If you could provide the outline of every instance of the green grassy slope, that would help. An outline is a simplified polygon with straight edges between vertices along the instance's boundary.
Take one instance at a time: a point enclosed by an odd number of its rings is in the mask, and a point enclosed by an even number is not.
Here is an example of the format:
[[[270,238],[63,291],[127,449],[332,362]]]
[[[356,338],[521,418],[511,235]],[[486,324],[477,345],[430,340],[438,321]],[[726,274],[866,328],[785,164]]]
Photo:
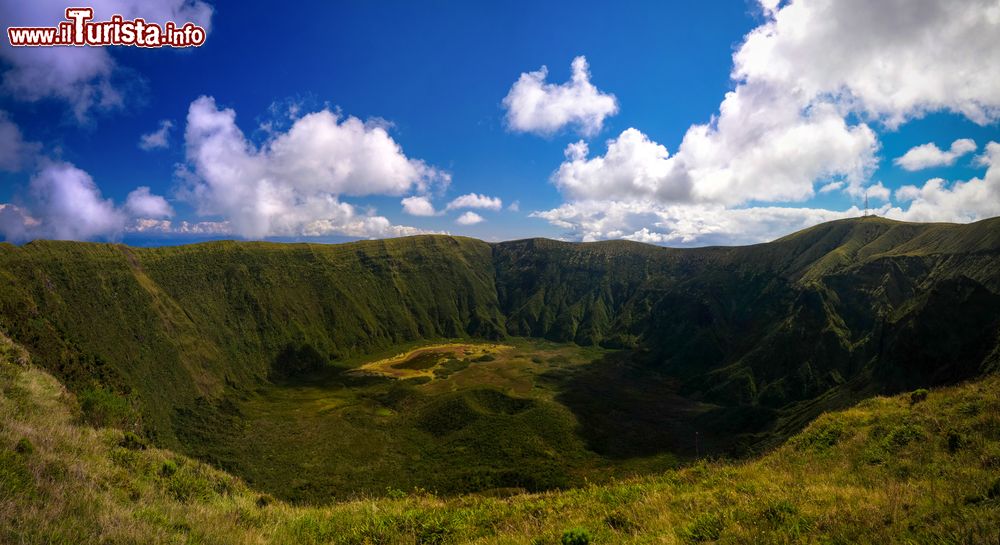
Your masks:
[[[197,398],[218,398],[228,389],[250,389],[269,375],[278,356],[290,347],[310,346],[324,361],[342,359],[415,339],[470,336],[493,338],[503,335],[502,320],[497,308],[489,246],[476,240],[448,237],[416,237],[407,239],[361,242],[335,246],[221,242],[182,247],[141,249],[115,245],[39,241],[20,247],[0,244],[0,327],[26,346],[76,392],[105,387],[127,395],[145,421],[145,429],[167,445],[175,445],[172,422],[175,409],[192,408]]]
[[[158,445],[193,451],[176,430],[192,428],[192,421],[218,419],[230,397],[247,396],[272,378],[294,374],[301,367],[356,365],[360,357],[406,342],[444,338],[501,338],[511,335],[635,350],[627,365],[608,360],[560,383],[559,402],[571,410],[591,448],[623,459],[675,450],[691,455],[693,433],[704,434],[704,446],[739,453],[773,444],[822,412],[870,395],[968,379],[1000,367],[1000,218],[967,225],[899,223],[879,218],[860,218],[823,224],[763,245],[676,250],[623,241],[573,244],[538,239],[492,244],[460,237],[430,236],[329,245],[219,242],[180,247],[143,249],[118,245],[38,241],[19,247],[0,243],[0,327],[78,395],[89,421],[143,432]],[[721,407],[666,432],[656,426],[685,406],[676,396]],[[620,445],[609,431],[618,425],[643,441]],[[738,433],[746,434],[736,446],[730,439]]]
[[[446,498],[425,494],[347,502],[324,507],[295,507],[262,495],[234,477],[170,451],[147,447],[140,439],[113,428],[96,429],[79,423],[80,403],[51,374],[29,364],[27,353],[0,337],[0,542],[34,544],[244,544],[473,544],[805,543],[885,544],[890,543],[996,543],[1000,538],[1000,380],[995,374],[970,383],[913,395],[873,398],[847,410],[823,415],[783,446],[761,458],[738,463],[706,462],[663,474],[570,490],[501,498],[476,495]]]

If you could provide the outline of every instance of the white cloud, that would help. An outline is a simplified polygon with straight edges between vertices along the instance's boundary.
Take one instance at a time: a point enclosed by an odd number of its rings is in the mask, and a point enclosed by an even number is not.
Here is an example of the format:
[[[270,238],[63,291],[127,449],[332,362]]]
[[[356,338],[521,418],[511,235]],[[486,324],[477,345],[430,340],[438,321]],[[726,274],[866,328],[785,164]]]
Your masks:
[[[796,89],[810,100],[826,95],[835,97],[852,111],[883,120],[891,127],[933,111],[945,110],[958,113],[981,125],[1000,118],[1000,42],[997,38],[1000,10],[995,0],[967,0],[943,2],[935,0],[819,0],[790,2],[773,12],[773,2],[766,2],[772,10],[765,23],[752,31],[734,56],[734,77],[741,80],[771,83],[785,89]]]
[[[473,225],[485,221],[483,217],[476,213],[471,211],[467,211],[461,215],[456,219],[456,223],[460,225]]]
[[[46,99],[55,99],[68,103],[78,121],[87,121],[93,112],[120,108],[126,98],[116,77],[121,69],[110,53],[111,48],[99,47],[12,47],[3,39],[0,43],[0,58],[8,67],[1,78],[4,92],[17,99],[30,102]],[[199,0],[93,0],[85,4],[94,8],[95,20],[108,20],[116,13],[127,19],[141,17],[150,22],[164,23],[170,20],[182,24],[189,21],[210,30],[213,9],[209,4]],[[0,19],[6,26],[53,26],[63,19],[67,3],[54,0],[33,0],[29,2],[0,2]]]
[[[173,211],[171,207],[163,197],[158,195],[152,194],[149,187],[141,186],[129,193],[126,200],[125,208],[133,217],[147,219],[167,218],[173,216]]]
[[[429,198],[425,196],[413,196],[402,199],[401,204],[405,213],[416,216],[433,216],[437,213]]]
[[[588,158],[589,148],[584,141],[569,144],[564,152],[566,159],[551,179],[562,192],[573,199],[626,199],[662,196],[666,199],[690,200],[690,181],[678,167],[665,147],[650,140],[638,130],[629,128],[607,143],[607,153],[603,156]]]
[[[586,241],[621,238],[645,242],[678,246],[697,246],[719,244],[746,244],[769,241],[791,232],[827,221],[862,215],[858,205],[841,211],[807,207],[757,206],[736,208],[716,203],[665,203],[653,200],[581,200],[564,204],[556,208],[531,214],[565,230],[568,237]],[[931,179],[921,187],[903,186],[895,191],[895,200],[908,203],[905,208],[887,203],[870,208],[872,213],[904,221],[936,221],[969,222],[1000,215],[1000,144],[991,141],[983,154],[988,167],[984,177],[951,183],[939,178]],[[888,201],[890,191],[879,181],[865,188],[870,199]]]
[[[606,118],[619,112],[615,95],[602,93],[591,83],[587,62],[585,56],[578,56],[573,60],[571,81],[561,84],[545,83],[548,71],[544,65],[538,71],[522,73],[503,100],[503,105],[507,110],[507,124],[513,131],[550,135],[567,126],[574,126],[584,135],[592,135],[600,131]]]
[[[991,141],[986,147],[983,157],[988,167],[983,177],[949,184],[940,178],[929,179],[921,188],[911,185],[903,186],[896,190],[895,196],[898,201],[909,202],[907,209],[893,208],[886,214],[890,217],[908,221],[940,221],[969,222],[1000,215],[1000,144]]]
[[[520,210],[520,202],[518,201],[514,201],[508,205],[507,209],[512,212],[519,212]]]
[[[825,0],[801,1],[760,0],[766,22],[751,32],[734,54],[733,80],[735,84],[708,123],[690,126],[674,154],[633,127],[608,142],[604,155],[593,155],[584,141],[567,146],[564,160],[551,179],[568,201],[556,209],[534,213],[581,239],[632,237],[668,243],[756,242],[825,219],[850,215],[855,208],[843,212],[786,206],[807,201],[818,192],[844,191],[858,202],[866,193],[870,200],[889,201],[890,191],[881,183],[870,183],[880,145],[872,126],[892,128],[933,111],[952,111],[980,124],[1000,120],[1000,40],[996,40],[1000,7],[994,0],[969,0],[945,3],[928,0]],[[942,183],[896,192],[913,200],[906,211],[886,203],[879,208],[887,214],[916,219],[982,218],[995,208],[992,202],[973,202],[971,196],[992,197],[990,172],[984,179],[949,185]],[[973,142],[961,140],[947,153],[964,154]]]
[[[591,201],[567,203],[555,209],[532,213],[532,216],[542,218],[563,229],[570,238],[586,241],[622,238],[644,242],[677,246],[687,246],[749,244],[772,240],[793,231],[831,220],[862,215],[856,207],[841,212],[812,208],[772,207],[730,208],[719,204],[684,204],[668,205],[653,201]]]
[[[360,212],[352,205],[339,200],[341,195],[400,195],[411,191],[426,192],[435,184],[446,185],[450,179],[448,175],[417,160],[407,158],[381,124],[367,124],[353,117],[342,118],[326,109],[297,118],[287,132],[277,133],[260,147],[247,140],[235,122],[235,112],[230,109],[219,109],[212,97],[202,97],[191,103],[185,135],[187,154],[186,186],[179,196],[194,205],[198,214],[205,216],[221,216],[231,224],[234,233],[250,238],[270,236],[341,234],[352,236],[392,236],[416,232],[389,223],[386,218]]]
[[[902,156],[894,159],[894,163],[909,171],[914,171],[937,166],[950,166],[960,157],[973,152],[978,148],[973,139],[959,139],[954,141],[948,151],[943,151],[933,143],[928,143],[913,147]]]
[[[870,199],[885,201],[890,201],[890,190],[880,181],[876,183],[860,189],[859,196],[866,196]]]
[[[470,193],[458,197],[449,202],[446,208],[448,210],[467,208],[473,208],[486,209],[498,211],[503,207],[502,200],[496,197],[491,197],[481,194]]]
[[[127,216],[115,207],[111,200],[103,198],[99,189],[89,174],[69,163],[51,162],[44,165],[30,180],[27,203],[19,206],[8,204],[0,212],[0,231],[6,240],[13,242],[21,242],[32,239],[43,238],[66,240],[86,240],[96,238],[115,238],[122,232]]]
[[[819,193],[822,194],[829,193],[841,189],[845,186],[845,181],[834,181],[825,184],[819,189]]]
[[[155,149],[163,149],[168,148],[170,144],[169,139],[169,134],[173,126],[173,122],[169,120],[160,120],[158,129],[149,133],[141,135],[139,143],[140,148],[147,151]]]
[[[228,222],[191,222],[183,221],[175,223],[170,220],[161,219],[141,218],[134,221],[125,228],[127,232],[151,234],[209,235],[227,235],[232,234],[231,227]]]
[[[830,105],[816,105],[807,113],[802,114],[773,97],[749,87],[744,87],[728,95],[714,124],[693,126],[688,130],[677,154],[671,156],[666,147],[651,140],[637,129],[630,128],[608,142],[606,155],[589,158],[589,147],[583,142],[568,145],[565,160],[552,178],[557,187],[571,199],[651,199],[663,202],[698,202],[736,205],[751,201],[802,201],[814,196],[813,184],[816,180],[843,178],[859,183],[873,169],[878,145],[874,132],[864,124],[849,127]],[[759,115],[762,110],[771,112],[769,116]]]

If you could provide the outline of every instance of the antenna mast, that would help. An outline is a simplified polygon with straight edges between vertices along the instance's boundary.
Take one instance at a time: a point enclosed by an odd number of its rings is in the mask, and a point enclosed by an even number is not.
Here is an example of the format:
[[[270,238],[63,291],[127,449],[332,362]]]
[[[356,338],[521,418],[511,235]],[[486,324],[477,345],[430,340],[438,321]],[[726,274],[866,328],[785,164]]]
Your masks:
[[[866,189],[864,196],[864,217],[867,217],[869,208],[868,195]]]

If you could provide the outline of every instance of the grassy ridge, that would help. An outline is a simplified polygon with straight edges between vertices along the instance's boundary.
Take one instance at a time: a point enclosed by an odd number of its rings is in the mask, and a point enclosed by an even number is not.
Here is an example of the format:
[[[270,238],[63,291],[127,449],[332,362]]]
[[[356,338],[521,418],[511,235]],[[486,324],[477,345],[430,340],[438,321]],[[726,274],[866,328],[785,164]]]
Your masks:
[[[572,490],[501,498],[474,496],[442,498],[427,494],[347,502],[322,508],[291,506],[255,492],[238,479],[170,451],[146,447],[139,438],[116,429],[96,429],[78,424],[79,402],[53,376],[27,363],[27,354],[4,339],[0,344],[0,541],[12,543],[215,543],[337,544],[564,543],[995,543],[1000,537],[1000,379],[994,374],[968,384],[920,393],[870,399],[848,410],[823,415],[782,447],[761,458],[739,463],[706,462],[655,476]]]

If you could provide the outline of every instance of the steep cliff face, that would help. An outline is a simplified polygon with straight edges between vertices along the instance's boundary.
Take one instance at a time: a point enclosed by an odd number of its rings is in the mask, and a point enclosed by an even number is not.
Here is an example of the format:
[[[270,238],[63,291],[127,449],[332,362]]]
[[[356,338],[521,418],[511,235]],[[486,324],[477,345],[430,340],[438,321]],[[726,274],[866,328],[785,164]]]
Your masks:
[[[340,245],[295,245],[223,242],[171,248],[140,249],[116,245],[39,241],[20,247],[0,245],[0,327],[30,348],[35,357],[75,389],[108,388],[125,394],[138,404],[146,429],[170,445],[174,440],[170,420],[175,410],[193,406],[198,398],[218,398],[228,389],[247,389],[268,376],[272,366],[282,364],[281,353],[306,347],[328,360],[338,360],[416,339],[471,336],[497,339],[504,334],[503,318],[498,309],[490,246],[479,241],[449,237],[418,237],[406,239],[362,242]]]
[[[406,342],[432,338],[532,336],[563,342],[635,348],[638,369],[677,377],[683,394],[731,406],[754,406],[778,409],[840,389],[868,392],[955,381],[997,367],[1000,306],[1000,219],[966,225],[897,223],[873,217],[826,223],[767,244],[734,248],[668,249],[624,241],[574,244],[538,239],[492,244],[459,237],[433,236],[332,245],[219,242],[172,248],[131,248],[119,245],[39,241],[19,247],[0,245],[0,327],[75,390],[109,390],[124,396],[137,407],[143,428],[168,445],[176,441],[170,422],[176,411],[258,384],[289,361],[288,354],[307,354],[318,362],[340,361]]]
[[[862,376],[874,391],[959,380],[995,367],[1000,308],[995,300],[1000,290],[1000,221],[994,219],[968,225],[900,223],[878,218],[859,218],[820,225],[767,244],[744,247],[668,250],[619,241],[578,245],[539,240],[504,243],[494,247],[499,300],[510,332],[559,340],[648,349],[646,364],[684,379],[683,391],[717,401],[777,408],[813,397]]]

